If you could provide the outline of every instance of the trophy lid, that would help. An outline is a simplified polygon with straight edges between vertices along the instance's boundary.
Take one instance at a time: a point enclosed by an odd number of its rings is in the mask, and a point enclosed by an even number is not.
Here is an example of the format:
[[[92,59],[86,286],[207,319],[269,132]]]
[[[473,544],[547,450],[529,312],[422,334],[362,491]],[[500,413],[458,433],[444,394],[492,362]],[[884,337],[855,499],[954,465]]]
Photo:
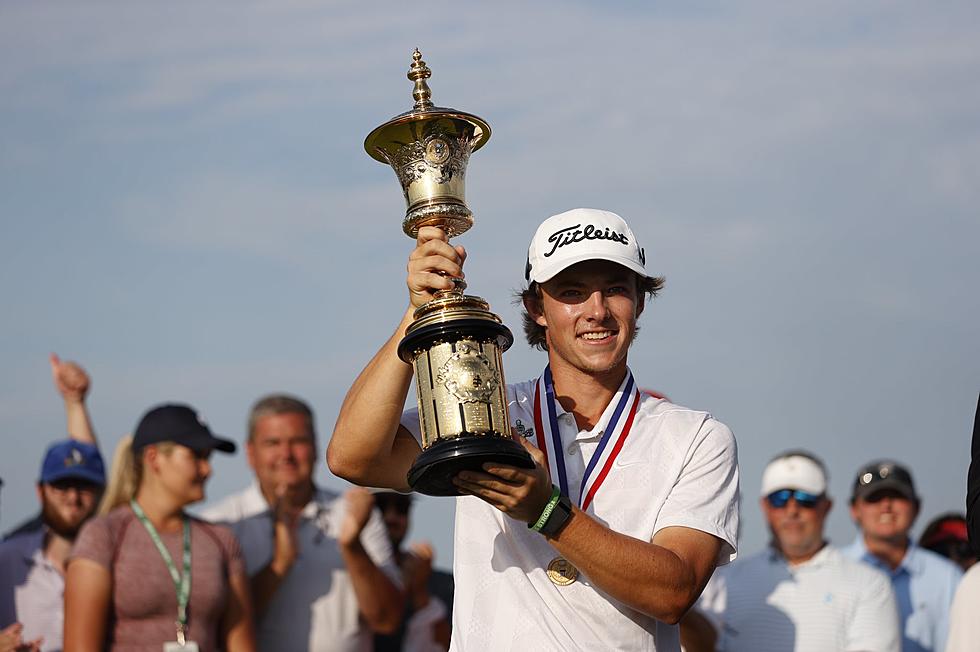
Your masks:
[[[383,163],[390,163],[382,152],[386,146],[409,143],[417,139],[419,123],[426,123],[437,120],[445,120],[457,126],[457,131],[472,130],[472,152],[478,149],[489,140],[491,132],[489,125],[482,119],[472,114],[451,108],[434,106],[431,100],[431,92],[426,81],[431,75],[431,71],[423,60],[420,51],[416,48],[413,54],[413,61],[407,74],[408,78],[415,83],[413,94],[416,103],[412,109],[398,115],[371,131],[364,141],[364,148],[371,157]]]

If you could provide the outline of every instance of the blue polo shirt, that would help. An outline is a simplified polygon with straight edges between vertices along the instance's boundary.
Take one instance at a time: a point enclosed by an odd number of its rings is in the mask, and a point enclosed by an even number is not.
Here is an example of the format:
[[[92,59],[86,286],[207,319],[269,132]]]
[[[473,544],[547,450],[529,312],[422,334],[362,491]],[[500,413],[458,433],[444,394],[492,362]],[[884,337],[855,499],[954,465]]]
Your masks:
[[[13,536],[0,544],[0,630],[16,621],[24,625],[22,639],[28,642],[43,636],[42,650],[46,652],[61,651],[63,635],[63,611],[64,577],[44,556],[43,547],[46,528]]]
[[[902,652],[944,652],[949,628],[951,606],[955,591],[963,573],[959,566],[944,557],[911,543],[900,565],[894,570],[869,552],[864,543],[863,537],[859,536],[853,543],[842,550],[849,557],[863,561],[880,570],[890,577],[898,604],[902,625]]]

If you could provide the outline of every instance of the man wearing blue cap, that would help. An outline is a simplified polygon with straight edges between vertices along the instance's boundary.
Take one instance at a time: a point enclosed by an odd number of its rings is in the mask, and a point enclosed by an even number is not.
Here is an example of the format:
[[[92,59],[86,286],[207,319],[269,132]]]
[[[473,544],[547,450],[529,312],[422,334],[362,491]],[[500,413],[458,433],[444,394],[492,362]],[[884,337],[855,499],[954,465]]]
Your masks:
[[[104,464],[92,434],[83,401],[89,385],[87,374],[75,364],[62,362],[52,355],[52,371],[56,386],[65,400],[71,439],[56,442],[49,447],[44,457],[37,486],[41,509],[38,527],[21,527],[0,545],[0,630],[6,631],[14,626],[27,649],[62,650],[64,577],[65,563],[76,535],[84,522],[94,515],[105,484]]]

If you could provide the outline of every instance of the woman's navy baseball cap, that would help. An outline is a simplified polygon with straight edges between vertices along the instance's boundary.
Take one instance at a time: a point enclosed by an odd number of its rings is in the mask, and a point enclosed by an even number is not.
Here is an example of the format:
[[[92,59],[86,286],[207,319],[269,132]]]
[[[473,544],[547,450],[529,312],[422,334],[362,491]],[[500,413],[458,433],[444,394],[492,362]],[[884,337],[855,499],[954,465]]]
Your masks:
[[[151,409],[143,415],[134,433],[132,447],[135,452],[148,445],[163,442],[170,442],[185,446],[195,451],[201,451],[213,449],[228,453],[235,453],[236,445],[233,441],[215,436],[206,423],[192,407],[181,404],[166,404]]]

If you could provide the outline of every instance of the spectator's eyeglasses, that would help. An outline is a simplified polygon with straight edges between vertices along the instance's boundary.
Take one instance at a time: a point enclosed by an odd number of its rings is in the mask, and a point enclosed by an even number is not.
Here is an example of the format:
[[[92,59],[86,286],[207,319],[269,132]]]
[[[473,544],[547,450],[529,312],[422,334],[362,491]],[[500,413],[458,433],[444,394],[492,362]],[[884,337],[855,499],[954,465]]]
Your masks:
[[[888,498],[895,500],[900,500],[909,501],[911,500],[906,494],[894,489],[888,489],[886,488],[870,493],[862,498],[863,502],[873,504],[878,503]]]
[[[770,506],[774,508],[782,508],[786,506],[791,498],[794,498],[798,506],[809,509],[815,508],[823,496],[813,494],[798,490],[784,489],[770,493],[766,498]]]
[[[78,493],[93,494],[102,489],[99,485],[85,480],[70,478],[72,479],[63,479],[48,483],[48,486],[56,492],[60,494],[66,493],[74,488]]]

